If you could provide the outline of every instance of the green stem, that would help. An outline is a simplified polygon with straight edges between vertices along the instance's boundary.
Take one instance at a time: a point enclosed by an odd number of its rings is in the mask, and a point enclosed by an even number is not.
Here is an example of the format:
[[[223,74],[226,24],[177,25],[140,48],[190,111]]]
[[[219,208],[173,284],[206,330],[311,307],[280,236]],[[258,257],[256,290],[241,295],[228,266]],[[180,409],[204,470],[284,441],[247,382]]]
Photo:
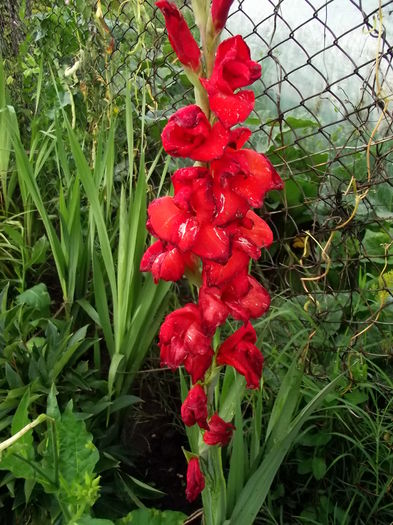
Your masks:
[[[226,485],[222,465],[222,449],[218,446],[212,446],[207,448],[207,459],[206,463],[207,469],[206,475],[207,481],[206,487],[202,494],[204,513],[204,521],[205,525],[222,525],[226,517]]]
[[[59,484],[59,475],[58,454],[58,449],[57,445],[56,432],[55,421],[51,421],[50,424],[50,433],[53,444],[53,460],[55,472],[55,483],[57,487]]]

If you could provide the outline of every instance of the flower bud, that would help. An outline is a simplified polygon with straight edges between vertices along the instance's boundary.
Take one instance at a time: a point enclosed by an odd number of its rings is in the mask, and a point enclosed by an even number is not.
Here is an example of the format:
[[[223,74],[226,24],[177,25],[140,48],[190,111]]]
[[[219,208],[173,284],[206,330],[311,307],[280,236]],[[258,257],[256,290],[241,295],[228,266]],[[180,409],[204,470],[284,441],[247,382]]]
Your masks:
[[[185,66],[196,72],[201,69],[201,55],[199,47],[192,34],[184,18],[176,6],[176,5],[166,0],[158,0],[155,5],[160,9],[164,16],[169,39],[172,47],[181,63]]]

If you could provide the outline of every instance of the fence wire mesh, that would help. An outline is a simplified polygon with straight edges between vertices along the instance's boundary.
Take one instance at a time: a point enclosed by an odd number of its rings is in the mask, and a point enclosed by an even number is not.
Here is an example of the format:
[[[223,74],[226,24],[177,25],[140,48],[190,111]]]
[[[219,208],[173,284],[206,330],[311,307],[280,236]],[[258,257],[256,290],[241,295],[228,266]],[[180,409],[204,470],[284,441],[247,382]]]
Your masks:
[[[368,332],[388,356],[392,339],[393,235],[393,126],[391,101],[393,94],[393,1],[363,0],[274,0],[240,0],[234,2],[224,36],[241,33],[249,45],[254,59],[262,64],[262,79],[253,85],[256,96],[255,109],[247,123],[253,130],[252,146],[267,154],[286,182],[285,191],[268,197],[266,207],[276,240],[270,252],[264,255],[254,269],[272,292],[299,303],[306,321],[322,328],[321,347],[349,349]],[[193,93],[169,45],[161,16],[151,0],[84,2],[77,0],[58,0],[47,2],[30,1],[30,12],[24,23],[36,29],[29,43],[36,56],[50,59],[74,93],[78,92],[93,105],[97,103],[116,104],[130,79],[136,93],[144,86],[149,94],[146,125],[159,148],[159,132],[169,115],[180,106],[192,101]],[[176,2],[191,25],[190,2]]]

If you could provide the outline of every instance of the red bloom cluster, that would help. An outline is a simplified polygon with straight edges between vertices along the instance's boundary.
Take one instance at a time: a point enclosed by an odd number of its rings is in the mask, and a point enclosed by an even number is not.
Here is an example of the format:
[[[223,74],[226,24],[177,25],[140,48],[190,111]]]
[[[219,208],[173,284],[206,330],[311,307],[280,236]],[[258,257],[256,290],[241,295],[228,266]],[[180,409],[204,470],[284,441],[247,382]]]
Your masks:
[[[254,93],[243,89],[261,76],[261,66],[251,60],[249,48],[239,35],[223,41],[218,47],[211,78],[200,78],[201,85],[206,90],[210,108],[216,119],[209,119],[198,105],[191,105],[181,109],[171,116],[162,133],[162,140],[165,151],[175,157],[189,158],[204,164],[180,169],[171,176],[175,194],[157,199],[149,205],[147,228],[157,240],[145,253],[141,262],[141,271],[151,271],[156,283],[159,279],[177,281],[186,272],[196,273],[202,269],[202,283],[197,304],[190,303],[167,316],[160,329],[159,342],[162,364],[174,369],[183,365],[191,377],[193,385],[181,408],[182,419],[187,426],[197,424],[204,431],[203,439],[206,444],[224,446],[230,441],[234,426],[222,420],[216,412],[209,417],[208,401],[203,382],[214,356],[212,338],[216,330],[229,316],[245,324],[217,348],[215,361],[216,365],[230,365],[246,378],[247,388],[259,388],[264,357],[256,346],[256,333],[249,320],[264,315],[270,304],[269,294],[249,273],[250,259],[258,259],[261,248],[267,248],[274,238],[269,227],[251,208],[261,208],[266,191],[282,188],[282,180],[264,155],[243,147],[252,133],[246,127],[231,128],[247,118],[254,107]],[[199,49],[182,16],[173,3],[161,0],[156,5],[163,11],[171,43],[181,62],[196,71],[201,69]],[[189,462],[187,498],[193,500],[205,486],[198,461],[194,458]],[[232,1],[212,1],[212,19],[218,32],[222,29]]]

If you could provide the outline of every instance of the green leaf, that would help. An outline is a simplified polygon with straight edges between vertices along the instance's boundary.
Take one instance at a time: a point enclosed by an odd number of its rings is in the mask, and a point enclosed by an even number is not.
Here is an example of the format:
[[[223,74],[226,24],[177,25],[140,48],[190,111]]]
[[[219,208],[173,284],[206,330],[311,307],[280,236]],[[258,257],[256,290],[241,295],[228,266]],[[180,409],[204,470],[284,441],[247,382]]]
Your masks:
[[[96,227],[102,253],[102,256],[110,285],[114,304],[117,305],[117,293],[115,271],[111,247],[103,213],[99,198],[99,193],[94,181],[88,162],[77,139],[77,138],[64,112],[64,119],[68,134],[71,149],[75,162],[79,176],[89,202]],[[117,312],[114,312],[115,317]]]
[[[297,473],[302,475],[311,473],[312,471],[312,459],[311,458],[307,458],[307,459],[301,459],[297,467]]]
[[[369,262],[375,262],[383,264],[385,261],[385,246],[390,244],[390,246],[387,252],[388,261],[392,261],[393,255],[393,245],[391,242],[393,238],[393,228],[389,228],[387,231],[383,231],[382,229],[378,231],[374,231],[370,229],[367,229],[364,237],[362,243],[366,256],[370,257],[371,261]]]
[[[313,128],[318,128],[319,124],[315,121],[308,119],[301,119],[289,116],[288,115],[285,119],[286,124],[292,129]]]
[[[389,184],[379,184],[372,188],[369,194],[369,199],[373,206],[373,211],[377,216],[386,220],[393,220],[393,187]]]
[[[283,380],[272,410],[269,420],[268,427],[266,433],[266,442],[270,438],[271,444],[280,439],[284,436],[292,419],[293,413],[297,405],[300,392],[300,388],[303,374],[303,365],[295,358]]]
[[[142,403],[142,399],[136,396],[132,395],[123,395],[119,397],[116,397],[110,406],[110,411],[111,413],[115,413],[117,411],[121,410],[130,406],[137,403]]]
[[[187,516],[181,512],[166,510],[168,511],[161,511],[154,509],[139,509],[131,512],[125,517],[116,521],[116,525],[182,525]]]
[[[56,432],[58,437],[59,449],[59,473],[65,485],[70,486],[77,483],[84,484],[86,474],[90,475],[94,473],[94,468],[99,458],[99,453],[93,443],[91,434],[87,432],[85,424],[83,421],[77,419],[72,410],[72,401],[70,401],[61,417],[61,420],[56,422]]]
[[[30,160],[27,156],[24,146],[20,138],[19,129],[15,111],[12,107],[8,106],[6,114],[8,128],[10,131],[11,140],[14,147],[14,151],[23,200],[27,200],[27,194],[34,202],[44,224],[48,239],[50,244],[63,294],[64,297],[67,301],[67,294],[65,272],[65,262],[59,239],[51,222],[43,201],[42,196],[35,177],[36,173],[33,170]]]
[[[227,486],[227,513],[231,513],[233,509],[238,496],[243,488],[245,476],[248,466],[246,463],[247,455],[248,457],[244,436],[244,432],[243,428],[244,424],[241,410],[240,399],[239,397],[238,399],[235,412],[235,429],[232,441],[232,449],[230,457],[230,465]]]
[[[239,497],[229,522],[232,525],[236,525],[240,523],[243,525],[252,525],[260,509],[263,504],[278,470],[290,447],[296,438],[301,428],[310,417],[315,410],[319,407],[328,393],[340,382],[342,375],[340,375],[320,391],[302,410],[289,425],[286,433],[281,438],[274,442],[272,447],[264,457],[258,468],[247,482]]]
[[[113,387],[116,376],[119,366],[121,362],[124,358],[124,354],[115,353],[112,357],[108,375],[108,391],[109,397],[111,397],[113,392]]]
[[[351,392],[347,392],[344,397],[350,404],[357,405],[364,403],[368,400],[369,396],[369,394],[367,391],[355,390]]]
[[[314,457],[312,460],[312,471],[315,478],[315,479],[320,480],[325,476],[327,468],[326,465],[325,459],[321,457]]]
[[[44,283],[40,283],[27,290],[20,294],[16,298],[16,303],[22,305],[26,305],[32,307],[43,315],[48,314],[51,300],[45,284]]]
[[[84,516],[73,523],[75,524],[73,525],[114,525],[114,522],[110,520],[106,519],[94,518],[90,516]]]
[[[28,416],[28,407],[30,403],[30,388],[27,388],[19,404],[12,421],[11,429],[11,433],[15,434],[24,427],[30,422]],[[25,436],[18,442],[27,442],[32,443],[31,433],[23,435]]]

